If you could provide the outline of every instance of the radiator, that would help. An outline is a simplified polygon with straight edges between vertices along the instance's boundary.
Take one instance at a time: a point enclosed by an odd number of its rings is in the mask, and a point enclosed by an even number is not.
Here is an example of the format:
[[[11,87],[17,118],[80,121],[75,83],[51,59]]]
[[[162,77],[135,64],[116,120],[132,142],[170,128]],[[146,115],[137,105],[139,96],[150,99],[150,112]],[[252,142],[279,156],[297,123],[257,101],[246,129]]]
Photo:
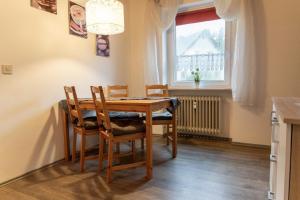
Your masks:
[[[205,135],[218,136],[221,132],[221,98],[217,96],[178,96],[181,103],[177,110],[177,133],[188,133]]]

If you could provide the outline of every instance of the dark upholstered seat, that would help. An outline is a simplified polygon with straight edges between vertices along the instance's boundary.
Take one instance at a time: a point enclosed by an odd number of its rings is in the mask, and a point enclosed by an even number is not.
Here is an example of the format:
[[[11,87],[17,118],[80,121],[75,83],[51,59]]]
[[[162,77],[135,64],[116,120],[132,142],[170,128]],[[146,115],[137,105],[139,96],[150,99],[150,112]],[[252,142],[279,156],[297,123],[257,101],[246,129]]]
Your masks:
[[[152,115],[152,120],[172,120],[172,114],[170,112],[166,111],[164,112],[153,112]],[[143,119],[145,120],[145,115],[143,115]]]
[[[115,122],[117,129],[119,130],[122,125],[126,126],[126,124],[130,124],[137,125],[137,123],[136,122],[132,123],[131,121],[138,121],[139,119],[140,118],[138,113],[132,112],[110,112],[109,114],[111,121],[111,123]],[[96,115],[95,111],[84,111],[82,113],[84,121],[84,128],[88,130],[95,129],[99,128],[98,127],[98,124]],[[127,132],[117,131],[117,135],[119,135],[120,132],[122,132],[121,136]],[[77,119],[76,118],[75,124],[78,126],[80,126]],[[141,127],[137,127],[136,126],[137,130],[142,130]],[[128,129],[128,132],[133,132],[130,130],[134,127],[131,127],[131,129]],[[120,122],[120,121],[124,121],[125,122]],[[130,121],[130,123],[127,122]]]
[[[97,129],[98,127],[97,117],[88,117],[84,118],[84,123],[83,127],[87,130]],[[79,126],[78,122],[77,125],[78,126]]]
[[[134,119],[139,119],[139,117],[140,117],[138,113],[132,112],[118,112],[112,111],[114,112],[109,112],[109,116],[112,121],[117,120],[125,120],[132,119],[136,120]]]
[[[152,119],[155,120],[172,120],[172,114],[167,111],[161,113],[157,112],[152,113]]]
[[[82,115],[83,118],[94,117],[96,118],[96,112],[91,110],[83,110],[81,111]]]
[[[110,113],[109,111],[109,116],[111,120],[121,120],[126,119],[124,120],[129,119],[139,119],[139,113],[133,112],[125,112],[111,111]],[[96,117],[96,112],[94,111],[84,110],[86,111],[82,111],[83,118],[90,117]]]
[[[111,125],[112,133],[114,136],[120,136],[125,135],[138,133],[143,132],[145,132],[146,128],[144,123],[140,120],[114,120],[116,121],[111,121]],[[105,123],[104,126],[106,127]]]
[[[98,128],[98,124],[97,120],[96,113],[95,111],[82,111],[82,115],[84,122],[84,123],[83,127],[87,130],[97,129]],[[80,126],[79,121],[78,123],[78,119],[75,119],[74,125],[75,124],[77,125],[75,126]]]

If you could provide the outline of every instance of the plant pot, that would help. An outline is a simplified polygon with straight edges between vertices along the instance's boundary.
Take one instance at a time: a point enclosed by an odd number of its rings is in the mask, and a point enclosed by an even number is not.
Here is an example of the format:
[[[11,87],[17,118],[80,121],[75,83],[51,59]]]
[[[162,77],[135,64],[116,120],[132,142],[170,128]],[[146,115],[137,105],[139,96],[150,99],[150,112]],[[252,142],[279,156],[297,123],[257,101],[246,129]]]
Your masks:
[[[199,88],[200,86],[200,82],[194,82],[194,84],[195,88]]]

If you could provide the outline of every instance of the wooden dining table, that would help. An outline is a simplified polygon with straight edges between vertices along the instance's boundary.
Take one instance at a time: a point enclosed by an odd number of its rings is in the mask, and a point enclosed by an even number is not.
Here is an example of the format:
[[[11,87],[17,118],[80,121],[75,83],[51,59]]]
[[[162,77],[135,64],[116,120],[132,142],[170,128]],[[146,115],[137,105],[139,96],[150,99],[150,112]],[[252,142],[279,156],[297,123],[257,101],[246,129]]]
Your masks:
[[[124,99],[107,99],[106,103],[108,111],[119,111],[136,112],[145,113],[146,115],[145,122],[146,120],[146,155],[147,177],[149,179],[151,179],[153,174],[153,152],[152,148],[153,144],[152,139],[152,112],[172,107],[172,98],[143,98],[137,99],[131,98]],[[67,111],[60,106],[61,116],[63,121],[64,137],[64,142],[65,160],[69,161],[70,157],[69,124],[68,115]],[[79,105],[82,110],[96,110],[92,98],[85,98],[83,99],[79,99]],[[173,158],[175,158],[177,153],[176,145],[177,141],[176,126],[176,114],[175,110],[172,112],[173,116],[172,130],[175,137],[175,141],[172,145],[173,151]]]

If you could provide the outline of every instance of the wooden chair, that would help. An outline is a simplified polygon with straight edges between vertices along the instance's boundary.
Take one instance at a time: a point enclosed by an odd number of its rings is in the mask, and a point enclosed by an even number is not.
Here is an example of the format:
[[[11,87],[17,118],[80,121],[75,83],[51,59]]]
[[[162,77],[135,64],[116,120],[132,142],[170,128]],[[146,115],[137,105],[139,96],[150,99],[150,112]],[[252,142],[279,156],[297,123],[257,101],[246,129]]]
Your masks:
[[[141,166],[146,166],[146,161],[135,162],[128,164],[113,166],[113,162],[114,156],[113,148],[114,144],[124,142],[133,141],[140,139],[145,138],[146,134],[146,130],[145,125],[142,120],[127,120],[111,121],[109,116],[109,112],[106,107],[106,103],[102,87],[100,86],[97,87],[91,86],[91,90],[96,111],[100,134],[99,153],[99,173],[102,169],[102,166],[104,158],[104,143],[107,142],[108,144],[108,165],[106,174],[106,178],[107,182],[111,182],[112,176],[112,172],[115,171],[131,168],[135,168]],[[135,160],[135,143],[133,142],[132,148],[133,160]]]
[[[170,134],[170,128],[173,123],[173,119],[174,120],[171,113],[167,111],[162,111],[164,112],[156,112],[152,113],[153,126],[154,125],[166,125],[167,129],[167,133],[165,135],[167,139],[167,146],[171,140],[172,144],[172,156],[176,158],[177,150],[177,138],[176,131],[174,131],[172,126],[172,131]],[[168,86],[167,84],[165,85],[147,85],[145,86],[146,94],[147,97],[169,97],[168,90]]]
[[[124,98],[128,97],[128,86],[126,85],[108,85],[107,88],[107,96],[110,98],[120,98],[124,97]],[[140,116],[138,113],[134,112],[110,112],[109,114],[111,119],[124,119],[128,118],[133,119],[140,118]],[[141,146],[143,150],[144,148],[144,139],[141,140]],[[120,148],[118,144],[117,145],[117,149],[119,149]]]
[[[69,115],[72,122],[74,136],[73,134],[72,155],[72,161],[75,162],[76,158],[76,149],[77,135],[78,133],[81,137],[80,158],[80,171],[83,172],[85,164],[85,160],[97,159],[98,156],[85,156],[85,151],[86,151],[85,147],[86,143],[86,136],[89,136],[96,135],[99,133],[98,129],[98,125],[96,116],[84,116],[81,109],[80,109],[78,100],[74,85],[70,87],[65,86],[64,89],[66,96],[67,104],[69,112]]]

